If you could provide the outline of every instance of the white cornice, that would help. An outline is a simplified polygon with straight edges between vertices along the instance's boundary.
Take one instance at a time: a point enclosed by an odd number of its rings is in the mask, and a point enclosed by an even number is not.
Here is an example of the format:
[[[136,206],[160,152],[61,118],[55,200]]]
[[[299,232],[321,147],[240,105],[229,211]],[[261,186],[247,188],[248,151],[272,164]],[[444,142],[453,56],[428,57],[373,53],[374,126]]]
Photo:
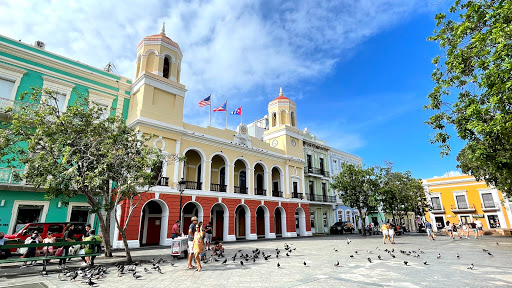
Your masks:
[[[174,51],[177,52],[180,57],[183,58],[183,55],[181,51],[176,47],[167,43],[161,39],[156,40],[145,40],[143,39],[141,44],[138,46],[137,51],[138,52],[146,45],[161,45]]]
[[[427,182],[427,180],[434,180],[432,179],[424,179],[423,181],[423,185],[426,186],[433,186],[449,184],[457,184],[467,182],[473,182],[478,181],[473,177],[468,177],[470,178],[455,179],[451,179],[438,181],[432,182]],[[476,183],[468,183],[468,185],[485,184],[485,182],[478,182]]]
[[[53,84],[59,86],[63,86],[69,89],[73,89],[76,85],[72,83],[55,78],[43,75],[42,78],[44,82],[48,82],[49,84]]]
[[[286,160],[295,162],[304,163],[305,160],[294,157],[254,147],[250,148],[242,145],[236,144],[231,141],[213,136],[187,130],[182,127],[163,122],[158,121],[144,117],[139,117],[127,125],[130,126],[145,126],[170,132],[180,134],[182,138],[200,143],[217,146],[236,151],[257,156],[265,156],[265,157],[280,161]]]
[[[263,139],[265,141],[267,141],[271,139],[286,135],[289,136],[293,137],[299,140],[303,140],[303,135],[299,134],[301,132],[292,131],[296,129],[294,128],[293,130],[287,126],[284,126],[284,128],[282,128],[276,131],[269,132],[264,134]]]
[[[24,74],[27,72],[26,70],[13,66],[2,63],[0,63],[0,68],[3,68],[12,72],[23,75]]]
[[[330,147],[329,149],[329,153],[331,156],[335,156],[339,157],[340,156],[349,158],[359,162],[362,162],[362,158],[356,155],[346,152]]]
[[[142,85],[149,85],[167,92],[178,95],[184,97],[187,89],[183,88],[168,82],[164,81],[162,77],[158,77],[150,73],[143,73],[136,79],[131,88],[131,93],[132,95],[138,91]]]

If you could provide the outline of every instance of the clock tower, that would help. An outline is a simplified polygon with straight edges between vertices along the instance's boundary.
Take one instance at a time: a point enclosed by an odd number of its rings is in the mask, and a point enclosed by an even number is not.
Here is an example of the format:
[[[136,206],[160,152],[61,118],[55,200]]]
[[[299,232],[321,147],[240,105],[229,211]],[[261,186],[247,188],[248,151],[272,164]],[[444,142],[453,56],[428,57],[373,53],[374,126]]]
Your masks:
[[[268,129],[264,134],[263,139],[273,147],[274,147],[284,150],[286,155],[302,159],[304,159],[302,139],[303,139],[302,132],[297,127],[296,103],[284,96],[283,91],[281,86],[279,96],[268,104],[268,118],[269,120]]]

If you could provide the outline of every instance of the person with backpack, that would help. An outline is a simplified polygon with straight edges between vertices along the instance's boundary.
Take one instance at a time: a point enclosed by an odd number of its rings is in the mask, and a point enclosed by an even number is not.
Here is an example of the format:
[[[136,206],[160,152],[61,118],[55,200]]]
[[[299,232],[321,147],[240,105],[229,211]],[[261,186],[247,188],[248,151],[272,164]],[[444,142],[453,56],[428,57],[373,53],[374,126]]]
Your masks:
[[[453,240],[455,240],[455,236],[459,236],[459,239],[463,238],[459,235],[458,234],[458,225],[457,225],[454,223],[452,223],[452,230]]]
[[[90,229],[92,230],[89,230],[89,236],[84,239],[84,241],[97,241],[100,243],[96,244],[89,244],[85,245],[84,252],[86,254],[95,254],[100,252],[101,246],[102,238],[96,235],[94,229]],[[97,256],[88,256],[90,257],[85,257],[87,265],[94,266],[94,260]]]

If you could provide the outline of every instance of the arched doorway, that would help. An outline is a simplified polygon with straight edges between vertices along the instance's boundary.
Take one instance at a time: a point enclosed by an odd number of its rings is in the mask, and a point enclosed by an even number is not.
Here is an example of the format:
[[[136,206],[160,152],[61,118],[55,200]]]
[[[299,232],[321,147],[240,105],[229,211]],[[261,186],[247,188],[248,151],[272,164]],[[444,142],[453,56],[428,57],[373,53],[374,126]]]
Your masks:
[[[197,217],[199,222],[201,222],[203,218],[203,212],[202,208],[200,204],[196,202],[188,202],[183,206],[182,211],[182,218],[181,223],[183,224],[182,229],[184,234],[187,235],[188,233],[189,227],[192,221],[191,220],[192,217]]]
[[[296,232],[298,236],[306,236],[306,219],[304,210],[300,207],[298,207],[295,212],[295,222]]]
[[[163,201],[154,199],[147,202],[145,204],[142,208],[142,213],[140,229],[139,236],[139,243],[141,246],[146,245],[164,245],[166,240],[167,235],[168,223],[168,216],[169,214],[167,205]]]
[[[236,239],[248,239],[250,234],[250,212],[249,208],[245,205],[241,204],[236,207],[235,212],[235,233]]]
[[[183,166],[183,177],[186,181],[186,189],[197,190],[202,190],[203,174],[203,164],[202,166],[203,159],[202,155],[197,150],[191,149],[185,152],[186,161],[184,161]]]
[[[225,241],[227,238],[228,233],[229,217],[228,213],[229,213],[227,208],[224,204],[220,203],[216,203],[216,204],[212,206],[211,213],[211,217],[210,217],[212,225],[213,238],[214,240]]]
[[[265,238],[267,233],[266,232],[266,225],[265,216],[266,212],[263,206],[259,206],[256,211],[256,233],[258,238]]]
[[[248,167],[244,161],[240,159],[236,159],[234,163],[234,192],[236,193],[247,194],[248,192],[248,186],[249,182],[247,178],[247,172],[246,172]]]
[[[276,207],[274,211],[274,232],[275,230],[276,237],[281,237],[286,234],[286,230],[285,226],[286,222],[285,217],[285,212],[283,208],[281,207]]]
[[[222,155],[218,154],[211,157],[210,184],[210,191],[221,192],[227,192],[227,186],[228,180],[226,170],[228,163],[227,159]]]
[[[254,194],[257,195],[267,196],[266,180],[265,179],[266,170],[264,166],[260,163],[256,163],[253,170],[254,170],[254,175],[255,181],[254,186],[255,184]]]
[[[280,169],[276,166],[277,167],[273,167],[271,171],[272,177],[272,192],[271,196],[276,197],[283,197],[282,184],[282,174]]]

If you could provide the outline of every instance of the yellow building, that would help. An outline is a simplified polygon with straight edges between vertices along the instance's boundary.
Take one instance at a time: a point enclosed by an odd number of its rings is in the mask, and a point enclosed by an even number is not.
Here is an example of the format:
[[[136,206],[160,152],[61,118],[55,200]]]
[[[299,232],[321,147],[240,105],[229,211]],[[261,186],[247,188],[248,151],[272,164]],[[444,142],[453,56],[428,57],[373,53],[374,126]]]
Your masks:
[[[489,230],[503,228],[510,228],[510,206],[502,203],[508,203],[508,201],[504,200],[501,191],[490,187],[483,181],[477,181],[474,177],[468,175],[445,177],[422,180],[425,188],[428,200],[431,208],[427,216],[433,225],[434,231],[439,230],[445,227],[448,220],[451,223],[470,223],[478,219],[482,222],[484,230]]]

